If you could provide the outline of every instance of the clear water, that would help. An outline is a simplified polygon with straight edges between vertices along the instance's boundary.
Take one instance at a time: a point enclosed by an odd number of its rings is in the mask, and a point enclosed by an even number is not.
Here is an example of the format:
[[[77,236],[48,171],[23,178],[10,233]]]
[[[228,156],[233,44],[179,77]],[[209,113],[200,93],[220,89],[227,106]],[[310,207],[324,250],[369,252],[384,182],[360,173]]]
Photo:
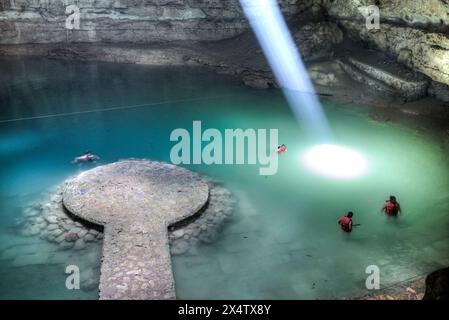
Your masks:
[[[64,267],[68,264],[99,263],[100,245],[82,253],[58,251],[55,246],[37,238],[19,236],[13,222],[27,204],[40,200],[44,192],[67,177],[94,166],[70,164],[73,157],[89,149],[102,157],[98,165],[130,157],[169,161],[171,131],[176,128],[191,128],[193,120],[201,120],[205,128],[278,128],[280,141],[288,146],[289,152],[280,158],[278,174],[266,177],[258,175],[258,165],[214,166],[198,165],[188,167],[223,182],[237,199],[236,210],[213,244],[201,244],[188,254],[173,258],[178,298],[188,299],[236,298],[315,299],[350,297],[367,293],[365,267],[378,264],[383,288],[449,264],[449,168],[445,150],[436,138],[399,125],[376,123],[363,114],[326,103],[325,110],[338,142],[356,149],[369,160],[369,168],[365,176],[352,180],[332,180],[314,175],[301,166],[299,156],[309,145],[280,93],[274,90],[255,90],[244,87],[234,80],[199,69],[185,68],[158,68],[134,65],[78,63],[37,59],[0,59],[0,298],[53,299],[96,299],[97,291],[66,290]],[[396,194],[404,209],[404,215],[397,221],[385,219],[378,211],[389,194]],[[336,220],[349,209],[355,212],[354,222],[362,224],[350,235],[342,234],[337,225]],[[27,259],[32,254],[40,259]]]

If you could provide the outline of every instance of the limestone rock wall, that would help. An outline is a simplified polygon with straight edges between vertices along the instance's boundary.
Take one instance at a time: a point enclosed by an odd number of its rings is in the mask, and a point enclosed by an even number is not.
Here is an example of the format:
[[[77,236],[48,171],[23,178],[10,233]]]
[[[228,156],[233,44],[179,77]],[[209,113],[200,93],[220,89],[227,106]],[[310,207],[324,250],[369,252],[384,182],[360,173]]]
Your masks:
[[[352,22],[348,22],[344,25],[350,29],[353,34],[372,44],[377,48],[381,50],[394,55],[398,61],[403,63],[411,68],[421,72],[438,82],[449,84],[449,37],[441,33],[430,33],[420,29],[387,25],[382,26],[380,31],[376,32],[372,32],[363,27],[357,31],[356,23]]]
[[[249,28],[242,11],[238,0],[0,0],[0,44],[41,43],[74,42],[129,42],[136,43],[159,42],[182,40],[219,40],[232,37],[240,34]],[[288,18],[310,8],[313,4],[314,0],[278,0],[284,13]],[[70,5],[76,5],[80,10],[80,30],[69,30],[65,28],[65,22],[70,13],[66,14],[66,8]]]
[[[322,0],[322,4],[327,10],[330,16],[336,17],[340,19],[349,20],[359,20],[361,16],[360,8],[364,6],[377,5],[381,12],[381,18],[383,22],[390,23],[400,23],[411,27],[432,28],[436,30],[445,30],[449,25],[449,0]]]
[[[151,43],[155,42],[221,40],[235,37],[249,31],[249,26],[240,7],[239,0],[0,0],[0,44],[95,42],[118,43]],[[437,83],[449,85],[449,0],[278,0],[286,18],[290,21],[294,21],[292,33],[304,57],[310,60],[327,57],[344,37],[339,28],[331,22],[336,22],[344,31],[344,35],[392,56],[409,67],[428,76]],[[380,30],[370,30],[366,28],[363,8],[370,5],[379,6],[381,19]],[[80,29],[70,30],[65,28],[65,22],[70,13],[65,13],[68,5],[76,5],[80,10]]]
[[[327,11],[329,17],[335,20],[346,30],[348,35],[353,39],[366,43],[370,46],[390,54],[409,67],[425,74],[437,82],[449,84],[449,0],[323,0],[322,5]],[[367,30],[366,25],[366,20],[363,14],[363,7],[376,4],[380,10],[380,29]]]
[[[335,23],[324,21],[306,23],[300,26],[298,30],[293,32],[293,37],[303,58],[307,61],[311,61],[319,59],[325,59],[331,57],[333,54],[334,49],[336,45],[342,42],[343,38],[343,33]]]

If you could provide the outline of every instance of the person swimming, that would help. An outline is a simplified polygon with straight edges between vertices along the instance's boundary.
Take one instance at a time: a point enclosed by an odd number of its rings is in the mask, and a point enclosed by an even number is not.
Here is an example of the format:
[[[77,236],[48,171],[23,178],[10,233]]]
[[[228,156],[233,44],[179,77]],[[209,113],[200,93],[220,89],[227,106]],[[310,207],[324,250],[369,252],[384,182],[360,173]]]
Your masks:
[[[93,162],[101,158],[93,154],[89,151],[87,151],[82,155],[74,158],[73,163],[88,162]]]
[[[283,144],[279,146],[278,147],[276,151],[279,153],[283,153],[287,152],[287,148],[285,144]]]

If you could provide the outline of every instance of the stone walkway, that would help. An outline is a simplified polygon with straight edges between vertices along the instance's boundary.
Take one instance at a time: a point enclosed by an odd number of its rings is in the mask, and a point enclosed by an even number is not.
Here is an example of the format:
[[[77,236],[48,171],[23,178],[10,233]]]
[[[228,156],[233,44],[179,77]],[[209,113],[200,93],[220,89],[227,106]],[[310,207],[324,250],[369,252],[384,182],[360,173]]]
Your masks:
[[[208,202],[209,190],[207,182],[196,174],[183,168],[164,163],[141,160],[127,160],[95,168],[82,173],[68,184],[63,194],[63,203],[70,212],[83,219],[104,226],[103,262],[101,267],[100,288],[100,299],[175,299],[175,292],[168,241],[168,227],[197,213]]]

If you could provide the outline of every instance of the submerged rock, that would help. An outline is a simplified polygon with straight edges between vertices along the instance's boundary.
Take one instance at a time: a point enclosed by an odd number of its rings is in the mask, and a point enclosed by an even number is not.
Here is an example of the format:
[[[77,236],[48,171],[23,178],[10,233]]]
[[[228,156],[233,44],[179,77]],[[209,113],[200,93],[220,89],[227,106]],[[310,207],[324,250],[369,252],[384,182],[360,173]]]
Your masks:
[[[86,244],[84,240],[83,239],[79,239],[75,241],[74,248],[76,250],[81,250],[86,248]]]
[[[44,220],[44,222],[36,223],[38,227],[42,230],[47,228],[47,224]]]
[[[69,231],[71,233],[77,234],[81,231],[83,230],[79,227],[71,227]]]
[[[36,225],[29,225],[24,228],[26,229],[23,229],[21,234],[25,236],[35,236],[39,234],[40,232],[40,228]]]
[[[35,222],[39,224],[44,223],[46,224],[45,220],[41,217],[37,217],[35,221]]]
[[[65,234],[59,234],[61,235],[57,236],[55,240],[56,240],[56,242],[60,243],[64,241],[65,241]]]
[[[183,236],[184,236],[185,231],[183,230],[185,229],[181,229],[174,231],[172,234],[174,238],[179,238]]]
[[[61,235],[62,233],[63,235],[63,231],[62,230],[58,228],[58,229],[53,230],[51,234],[53,235],[51,236],[57,237]]]
[[[74,244],[74,242],[72,242],[62,241],[59,245],[59,247],[63,250],[67,250],[73,248]]]
[[[58,224],[54,223],[52,223],[47,226],[47,231],[51,231],[55,230],[59,228]]]
[[[177,241],[173,244],[171,245],[170,249],[171,253],[175,255],[179,255],[187,252],[191,246],[190,245],[187,241],[183,240],[179,241]]]
[[[65,240],[69,242],[73,242],[77,240],[78,238],[78,237],[77,233],[70,232],[65,235]]]
[[[87,233],[88,231],[85,229],[80,229],[77,233],[77,234],[79,238],[83,238]]]
[[[32,217],[36,216],[40,214],[40,211],[35,209],[35,208],[30,207],[32,208],[28,208],[24,210],[24,215],[27,217]]]
[[[90,242],[95,241],[95,237],[91,234],[86,234],[83,239],[84,239],[85,242]]]
[[[58,218],[54,215],[48,215],[50,216],[46,216],[44,217],[46,221],[50,224],[54,224],[58,223]]]
[[[98,235],[100,232],[94,229],[89,229],[88,233],[94,236],[94,237]]]

